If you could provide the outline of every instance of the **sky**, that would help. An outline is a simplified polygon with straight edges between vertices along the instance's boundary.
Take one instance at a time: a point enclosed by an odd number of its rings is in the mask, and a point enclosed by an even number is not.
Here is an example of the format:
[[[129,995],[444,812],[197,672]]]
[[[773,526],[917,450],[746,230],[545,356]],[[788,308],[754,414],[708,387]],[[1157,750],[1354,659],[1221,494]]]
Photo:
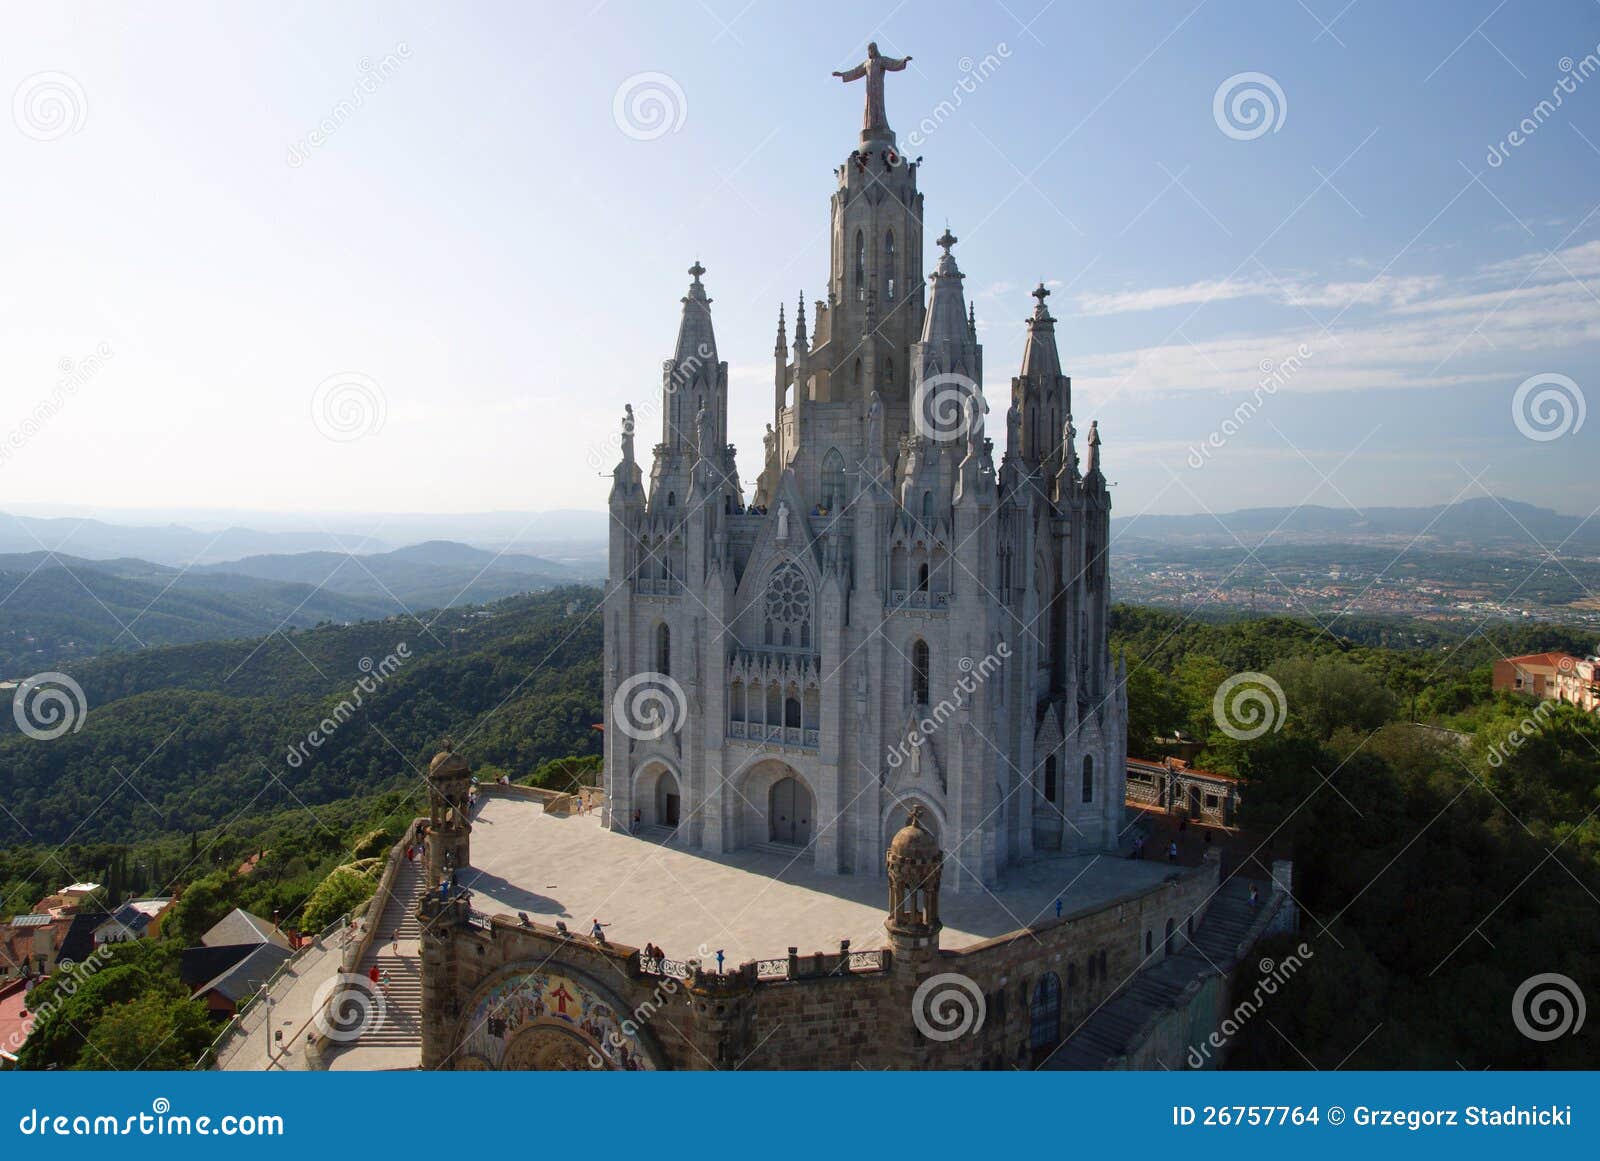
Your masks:
[[[731,364],[730,427],[745,478],[757,476],[778,305],[823,292],[832,172],[856,144],[863,91],[829,76],[860,61],[869,40],[913,63],[888,79],[887,113],[920,172],[931,238],[948,221],[980,326],[990,402],[1004,408],[1036,282],[1046,281],[1079,426],[1098,419],[1119,516],[1285,505],[1422,505],[1492,493],[1588,516],[1600,499],[1590,471],[1600,445],[1600,313],[1600,4],[1380,4],[1370,0],[1092,4],[1045,2],[787,4],[718,0],[673,4],[596,4],[7,4],[0,16],[0,174],[0,507],[99,512],[175,509],[440,513],[604,507],[622,407],[658,398],[692,262],[704,262],[721,356]]]

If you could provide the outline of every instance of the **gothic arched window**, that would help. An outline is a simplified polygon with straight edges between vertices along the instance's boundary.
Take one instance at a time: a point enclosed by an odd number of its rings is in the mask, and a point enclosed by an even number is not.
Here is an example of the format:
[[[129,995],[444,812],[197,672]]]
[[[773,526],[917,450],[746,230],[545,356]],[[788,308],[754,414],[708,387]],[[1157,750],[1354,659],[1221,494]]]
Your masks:
[[[896,285],[895,240],[893,231],[889,230],[886,234],[885,241],[885,272],[886,300],[893,301],[896,293]]]
[[[812,601],[810,586],[802,570],[792,562],[786,562],[775,569],[768,581],[765,599],[766,638],[769,644],[798,645],[808,648],[811,640],[810,628]]]
[[[929,588],[929,567],[927,563],[921,563],[918,567],[918,591],[927,592]]]
[[[925,641],[918,639],[913,644],[911,654],[912,697],[915,704],[924,705],[929,704],[930,678],[930,655],[929,648]]]
[[[1047,1054],[1060,1043],[1060,978],[1053,972],[1047,972],[1039,980],[1033,993],[1030,1009],[1030,1045],[1037,1058]]]
[[[823,458],[821,472],[820,489],[821,505],[827,512],[832,513],[842,508],[845,500],[845,478],[844,461],[841,453],[836,449],[830,449]]]
[[[669,625],[663,623],[658,626],[656,637],[656,671],[665,676],[670,676],[671,671],[670,656],[670,643],[671,637]]]
[[[1082,802],[1087,803],[1093,802],[1094,793],[1093,755],[1084,755],[1082,767]]]
[[[858,229],[855,241],[855,270],[856,296],[859,301],[864,301],[866,296],[866,254],[864,234]]]
[[[853,384],[858,387],[862,386],[863,378],[863,361],[858,357],[854,362],[853,369]]]
[[[1048,802],[1053,803],[1057,802],[1057,761],[1056,756],[1052,754],[1046,759],[1044,771],[1044,796]]]
[[[931,491],[924,491],[922,495],[921,506],[923,520],[931,520],[933,516],[933,497]]]

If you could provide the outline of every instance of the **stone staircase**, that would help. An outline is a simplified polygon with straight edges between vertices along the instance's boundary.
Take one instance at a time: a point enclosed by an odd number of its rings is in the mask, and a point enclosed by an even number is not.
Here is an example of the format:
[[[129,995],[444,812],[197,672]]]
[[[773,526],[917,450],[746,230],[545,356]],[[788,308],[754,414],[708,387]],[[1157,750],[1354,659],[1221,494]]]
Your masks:
[[[1172,1008],[1191,982],[1210,972],[1229,972],[1239,958],[1242,943],[1262,911],[1249,903],[1250,880],[1235,877],[1223,884],[1211,902],[1190,946],[1187,942],[1170,956],[1161,957],[1136,975],[1114,998],[1100,1006],[1041,1066],[1047,1069],[1104,1069],[1111,1060],[1127,1055],[1137,1035],[1154,1014]],[[1257,882],[1263,901],[1269,897],[1271,884]]]
[[[801,847],[797,845],[771,841],[763,841],[750,844],[746,849],[782,857],[786,860],[794,860],[803,857],[809,858],[812,851],[812,846]]]
[[[373,965],[389,976],[382,1021],[362,1034],[358,1042],[360,1049],[415,1049],[420,1062],[422,985],[418,943],[421,928],[416,915],[417,906],[426,887],[421,859],[400,865],[390,897],[384,904],[376,937],[358,969],[364,975]],[[398,954],[394,938],[397,933],[399,937]]]

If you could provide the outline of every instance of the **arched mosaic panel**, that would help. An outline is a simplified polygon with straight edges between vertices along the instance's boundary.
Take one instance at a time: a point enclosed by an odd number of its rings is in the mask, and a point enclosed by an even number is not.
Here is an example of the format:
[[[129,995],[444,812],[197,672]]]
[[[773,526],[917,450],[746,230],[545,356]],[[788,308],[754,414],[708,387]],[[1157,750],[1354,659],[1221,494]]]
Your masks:
[[[527,971],[515,971],[494,981],[477,996],[460,1029],[455,1054],[455,1068],[572,1070],[583,1069],[630,1070],[657,1070],[661,1064],[643,1038],[631,1012],[619,1009],[613,998],[583,977],[552,964]]]

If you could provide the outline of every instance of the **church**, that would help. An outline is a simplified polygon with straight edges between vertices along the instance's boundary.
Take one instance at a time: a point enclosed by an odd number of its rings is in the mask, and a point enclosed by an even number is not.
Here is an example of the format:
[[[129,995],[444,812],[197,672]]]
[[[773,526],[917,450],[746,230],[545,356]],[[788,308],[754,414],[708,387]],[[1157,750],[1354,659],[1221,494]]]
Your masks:
[[[996,458],[981,346],[950,229],[940,234],[926,283],[920,161],[902,156],[884,110],[884,76],[906,65],[870,46],[867,61],[838,77],[867,84],[861,135],[835,171],[827,294],[795,305],[792,341],[780,306],[773,357],[772,411],[759,478],[746,496],[728,434],[728,364],[719,355],[705,268],[696,260],[657,399],[628,410],[610,496],[609,576],[604,604],[605,826],[616,832],[647,832],[688,850],[717,855],[752,847],[788,852],[826,874],[884,875],[884,850],[913,807],[944,855],[944,884],[955,892],[992,888],[1031,857],[1115,850],[1125,809],[1126,705],[1122,677],[1107,646],[1109,502],[1097,425],[1079,432],[1043,284],[1038,287],[1003,413],[1003,447]],[[635,440],[659,425],[659,440],[646,452]]]

